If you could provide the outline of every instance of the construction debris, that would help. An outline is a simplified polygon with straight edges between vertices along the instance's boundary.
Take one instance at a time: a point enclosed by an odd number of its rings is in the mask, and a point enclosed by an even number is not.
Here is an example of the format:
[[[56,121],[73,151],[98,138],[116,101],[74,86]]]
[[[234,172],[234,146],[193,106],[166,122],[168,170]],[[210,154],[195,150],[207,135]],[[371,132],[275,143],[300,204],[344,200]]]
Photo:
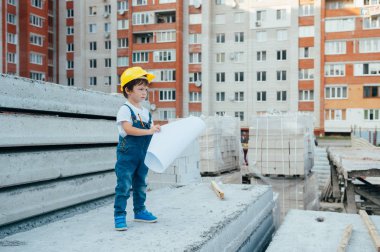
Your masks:
[[[371,237],[375,247],[378,252],[380,252],[380,237],[377,231],[375,226],[369,217],[367,213],[363,210],[359,210],[359,213],[362,219],[366,226]]]
[[[213,190],[214,190],[216,194],[220,199],[224,199],[224,193],[216,183],[215,181],[211,181],[211,186]]]

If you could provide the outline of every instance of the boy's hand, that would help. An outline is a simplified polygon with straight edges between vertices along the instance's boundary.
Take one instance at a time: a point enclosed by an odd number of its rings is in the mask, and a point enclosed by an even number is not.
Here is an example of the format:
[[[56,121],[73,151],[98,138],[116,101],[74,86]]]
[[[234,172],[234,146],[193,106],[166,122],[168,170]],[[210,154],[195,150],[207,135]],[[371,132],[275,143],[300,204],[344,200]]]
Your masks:
[[[153,134],[157,132],[160,132],[160,125],[154,125],[149,129],[150,133],[152,133]]]

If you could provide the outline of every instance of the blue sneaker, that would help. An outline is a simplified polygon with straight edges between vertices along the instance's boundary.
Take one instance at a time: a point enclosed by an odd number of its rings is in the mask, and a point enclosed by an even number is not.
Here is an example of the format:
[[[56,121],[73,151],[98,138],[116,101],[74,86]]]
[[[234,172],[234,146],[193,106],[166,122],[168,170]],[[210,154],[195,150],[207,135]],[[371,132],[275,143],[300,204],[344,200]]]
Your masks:
[[[124,231],[128,229],[127,226],[126,221],[126,217],[124,216],[118,216],[114,218],[115,226],[115,230],[120,231]]]
[[[152,223],[157,222],[157,217],[155,216],[151,213],[146,210],[143,210],[135,214],[134,217],[134,221],[141,222],[145,222]]]

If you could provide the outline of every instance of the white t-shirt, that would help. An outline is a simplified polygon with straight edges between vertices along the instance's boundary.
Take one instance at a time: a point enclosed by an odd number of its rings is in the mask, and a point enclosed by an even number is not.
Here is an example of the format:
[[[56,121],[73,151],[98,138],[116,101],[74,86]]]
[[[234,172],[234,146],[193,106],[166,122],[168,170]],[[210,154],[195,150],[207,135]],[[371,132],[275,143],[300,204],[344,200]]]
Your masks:
[[[127,121],[133,124],[130,110],[127,106],[123,105],[124,106],[121,106],[117,114],[117,126],[119,134],[121,137],[125,137],[127,134],[124,130],[121,125],[123,121]],[[149,121],[149,111],[144,107],[141,109],[134,106],[128,101],[124,103],[129,106],[132,109],[136,116],[137,120],[139,120],[138,114],[141,118],[144,123],[148,123]],[[152,122],[153,124],[153,119]]]

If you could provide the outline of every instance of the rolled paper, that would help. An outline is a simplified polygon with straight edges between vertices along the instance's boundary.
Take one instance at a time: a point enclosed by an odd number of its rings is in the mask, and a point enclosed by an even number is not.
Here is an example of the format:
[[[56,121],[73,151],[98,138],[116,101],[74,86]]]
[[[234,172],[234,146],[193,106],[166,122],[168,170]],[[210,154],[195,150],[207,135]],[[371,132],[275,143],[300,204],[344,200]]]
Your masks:
[[[199,136],[206,127],[204,121],[198,117],[190,116],[190,117],[178,120],[162,126],[160,132],[154,134],[148,148],[144,163],[146,164],[148,168],[155,172],[162,173],[187,147],[190,144]]]

